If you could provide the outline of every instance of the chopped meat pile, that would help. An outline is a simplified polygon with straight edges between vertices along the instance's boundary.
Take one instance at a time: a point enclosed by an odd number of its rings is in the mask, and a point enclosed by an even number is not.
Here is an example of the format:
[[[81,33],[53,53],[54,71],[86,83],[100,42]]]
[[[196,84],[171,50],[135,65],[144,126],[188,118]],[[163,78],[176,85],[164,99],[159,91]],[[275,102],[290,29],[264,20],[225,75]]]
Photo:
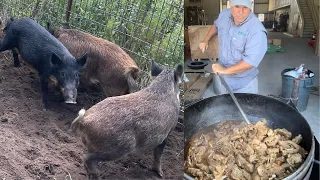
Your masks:
[[[302,140],[301,134],[293,138],[291,133],[285,129],[277,129],[273,130],[267,127],[266,119],[253,124],[248,125],[243,121],[224,121],[218,124],[196,134],[190,141],[186,148],[185,172],[192,176],[197,180],[247,180],[276,180],[285,178],[298,169],[307,156],[307,152],[299,145]]]

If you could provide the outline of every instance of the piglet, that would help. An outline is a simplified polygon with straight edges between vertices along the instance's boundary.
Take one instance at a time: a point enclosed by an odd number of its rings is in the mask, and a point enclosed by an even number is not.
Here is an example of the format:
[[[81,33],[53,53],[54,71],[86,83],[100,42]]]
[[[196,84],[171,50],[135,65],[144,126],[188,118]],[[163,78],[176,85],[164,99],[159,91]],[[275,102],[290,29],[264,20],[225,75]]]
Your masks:
[[[55,77],[61,89],[66,104],[67,103],[76,103],[77,93],[77,88],[79,84],[79,78],[80,70],[85,66],[88,54],[86,52],[77,59],[73,56],[63,44],[47,31],[47,30],[32,19],[28,18],[16,19],[11,18],[4,30],[6,33],[3,41],[0,47],[0,52],[7,50],[12,50],[15,67],[19,67],[20,63],[18,57],[18,51],[24,60],[38,71],[40,76],[42,96],[42,104],[45,111],[48,107],[48,102],[47,98],[48,94],[48,82],[49,76]]]
[[[149,86],[137,92],[121,96],[109,97],[98,103],[87,110],[80,110],[78,116],[71,124],[71,129],[73,132],[80,131],[83,144],[87,147],[88,152],[84,155],[84,165],[87,173],[88,179],[99,179],[97,164],[100,161],[111,161],[119,159],[132,152],[150,148],[154,150],[154,157],[153,170],[163,177],[163,172],[161,166],[161,159],[169,132],[176,126],[179,115],[180,104],[179,95],[179,85],[183,71],[182,65],[178,65],[175,70],[170,69],[160,66],[155,61],[152,61],[151,75],[156,77]]]

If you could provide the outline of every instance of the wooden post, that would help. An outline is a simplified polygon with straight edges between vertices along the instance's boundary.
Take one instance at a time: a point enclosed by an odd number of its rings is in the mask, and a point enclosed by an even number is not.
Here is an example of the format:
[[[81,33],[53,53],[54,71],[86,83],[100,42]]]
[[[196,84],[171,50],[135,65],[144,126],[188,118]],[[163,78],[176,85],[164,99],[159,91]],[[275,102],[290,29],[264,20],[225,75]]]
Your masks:
[[[64,25],[64,28],[68,29],[69,28],[70,28],[69,22],[70,20],[70,16],[72,5],[73,0],[72,2],[72,0],[68,0],[68,2],[66,12],[66,21]]]

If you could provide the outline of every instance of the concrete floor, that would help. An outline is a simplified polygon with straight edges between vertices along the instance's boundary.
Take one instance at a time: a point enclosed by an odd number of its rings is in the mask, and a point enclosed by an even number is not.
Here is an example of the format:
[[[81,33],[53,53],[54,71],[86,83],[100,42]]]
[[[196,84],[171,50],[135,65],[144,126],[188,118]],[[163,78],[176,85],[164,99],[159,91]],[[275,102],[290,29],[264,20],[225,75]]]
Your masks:
[[[320,63],[319,57],[314,54],[313,48],[306,46],[309,39],[303,38],[293,38],[280,33],[271,32],[268,34],[268,38],[277,38],[282,40],[282,46],[285,51],[284,53],[266,54],[263,60],[259,66],[259,70],[260,72],[258,77],[259,81],[259,94],[264,95],[268,95],[272,94],[277,96],[281,94],[281,90],[282,86],[281,81],[281,71],[287,68],[293,68],[303,63],[304,63],[306,68],[314,72],[315,75],[314,80],[314,85],[319,87],[319,61]],[[319,106],[319,96],[310,94],[307,109],[300,113],[305,117],[312,129],[317,139],[320,140],[320,129]],[[202,97],[206,98],[215,95],[212,91],[213,88],[211,84],[205,92]]]

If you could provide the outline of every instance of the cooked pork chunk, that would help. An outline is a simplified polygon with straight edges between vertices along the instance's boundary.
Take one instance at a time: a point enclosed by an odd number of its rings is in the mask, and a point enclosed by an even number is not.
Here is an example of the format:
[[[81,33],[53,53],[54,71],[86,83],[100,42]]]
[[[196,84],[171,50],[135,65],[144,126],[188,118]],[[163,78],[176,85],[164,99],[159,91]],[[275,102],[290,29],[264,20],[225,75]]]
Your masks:
[[[292,139],[292,133],[284,129],[277,129],[273,130],[267,127],[267,121],[263,120],[253,124],[248,125],[243,121],[224,121],[216,125],[198,133],[192,138],[186,151],[187,153],[185,165],[185,171],[197,180],[221,180],[225,179],[238,180],[279,180],[288,176],[298,168],[306,157],[307,152],[299,145],[303,139],[300,134]]]

